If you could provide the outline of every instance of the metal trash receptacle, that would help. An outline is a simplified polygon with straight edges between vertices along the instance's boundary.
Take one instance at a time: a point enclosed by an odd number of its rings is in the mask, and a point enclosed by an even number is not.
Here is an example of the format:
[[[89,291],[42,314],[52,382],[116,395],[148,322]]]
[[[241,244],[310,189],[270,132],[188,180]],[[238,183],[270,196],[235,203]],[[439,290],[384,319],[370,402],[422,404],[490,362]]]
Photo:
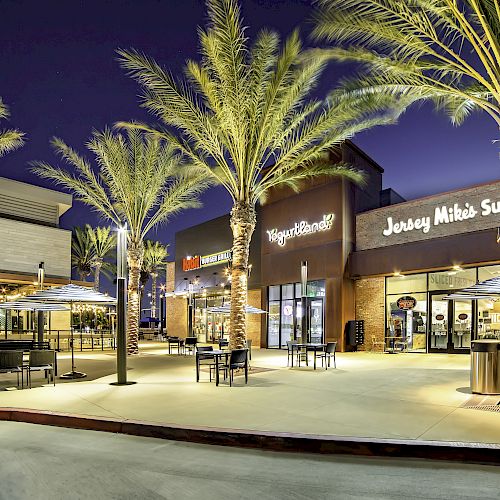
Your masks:
[[[471,347],[471,374],[470,379],[472,392],[480,394],[500,394],[500,340],[495,340],[485,339],[473,341]]]

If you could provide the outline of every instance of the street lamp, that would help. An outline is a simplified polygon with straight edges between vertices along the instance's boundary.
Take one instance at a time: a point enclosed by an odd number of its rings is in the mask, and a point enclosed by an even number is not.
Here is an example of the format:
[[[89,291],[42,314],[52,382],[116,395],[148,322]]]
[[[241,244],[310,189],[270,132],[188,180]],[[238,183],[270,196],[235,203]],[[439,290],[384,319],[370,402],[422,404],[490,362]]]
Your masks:
[[[127,299],[127,286],[126,282],[127,268],[127,225],[118,228],[117,243],[117,294],[116,317],[117,349],[117,381],[111,385],[129,385],[135,382],[127,382],[127,361],[126,338],[126,321]]]
[[[302,261],[301,264],[301,329],[302,343],[307,343],[308,341],[307,301],[307,291],[308,269],[308,261]]]

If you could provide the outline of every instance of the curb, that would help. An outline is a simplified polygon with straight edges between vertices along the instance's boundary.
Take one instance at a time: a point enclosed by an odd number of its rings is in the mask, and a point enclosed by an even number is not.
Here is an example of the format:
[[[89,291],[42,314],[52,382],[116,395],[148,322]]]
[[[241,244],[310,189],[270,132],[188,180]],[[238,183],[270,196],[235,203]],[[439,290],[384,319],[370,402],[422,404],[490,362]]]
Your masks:
[[[368,457],[393,457],[437,460],[494,465],[500,465],[500,444],[432,441],[379,439],[324,435],[316,435],[203,427],[185,427],[176,425],[114,418],[97,417],[57,412],[5,407],[0,409],[0,421],[11,421],[124,434],[203,444],[256,449],[280,452],[290,452],[350,455]]]

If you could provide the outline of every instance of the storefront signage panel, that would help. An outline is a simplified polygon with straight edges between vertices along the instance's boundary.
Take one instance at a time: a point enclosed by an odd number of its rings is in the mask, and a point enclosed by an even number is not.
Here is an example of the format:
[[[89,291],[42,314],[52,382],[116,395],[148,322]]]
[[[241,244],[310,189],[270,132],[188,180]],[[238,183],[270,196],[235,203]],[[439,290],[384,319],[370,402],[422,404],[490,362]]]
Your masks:
[[[182,270],[186,272],[202,268],[225,263],[229,262],[231,259],[231,250],[226,250],[217,253],[203,256],[199,256],[187,257],[183,258],[182,263]]]
[[[301,236],[305,236],[319,232],[327,231],[331,229],[335,218],[333,213],[325,214],[320,221],[310,223],[306,221],[295,222],[293,226],[289,229],[279,230],[276,228],[270,230],[266,230],[269,242],[274,243],[282,247],[286,245],[287,240]]]
[[[400,310],[410,310],[414,309],[417,303],[416,299],[414,297],[410,296],[402,296],[404,297],[400,297],[397,301],[397,305]]]
[[[500,182],[487,185],[399,204],[361,214],[357,218],[357,231],[356,238],[358,250],[381,247],[481,230],[495,228],[500,225]]]

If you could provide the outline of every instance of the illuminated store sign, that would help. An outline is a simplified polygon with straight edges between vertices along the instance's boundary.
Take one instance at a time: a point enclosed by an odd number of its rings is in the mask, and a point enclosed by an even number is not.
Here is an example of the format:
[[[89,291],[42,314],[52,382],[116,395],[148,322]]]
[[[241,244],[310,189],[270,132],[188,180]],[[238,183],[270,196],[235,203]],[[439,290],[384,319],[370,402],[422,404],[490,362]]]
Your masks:
[[[278,231],[278,229],[266,230],[270,243],[276,243],[280,246],[285,246],[287,240],[297,237],[330,230],[332,228],[334,220],[334,214],[333,213],[323,215],[322,221],[311,223],[304,221],[296,222],[292,228],[284,230]]]
[[[414,309],[417,303],[416,299],[414,297],[408,296],[402,296],[404,297],[400,297],[397,301],[397,307],[401,310],[410,310]]]
[[[396,221],[391,217],[387,217],[386,227],[383,231],[383,235],[387,237],[392,235],[416,230],[421,231],[425,234],[429,233],[434,226],[438,226],[444,224],[451,224],[476,218],[479,214],[480,217],[487,217],[491,215],[500,213],[500,201],[492,202],[488,197],[480,202],[480,208],[476,209],[473,205],[467,202],[462,205],[456,203],[451,206],[443,205],[435,207],[433,216],[413,217],[403,220]]]
[[[225,263],[231,260],[231,250],[226,250],[218,253],[203,256],[199,256],[189,257],[183,258],[182,263],[182,267],[183,271],[189,271],[202,268],[207,267],[214,265]]]

